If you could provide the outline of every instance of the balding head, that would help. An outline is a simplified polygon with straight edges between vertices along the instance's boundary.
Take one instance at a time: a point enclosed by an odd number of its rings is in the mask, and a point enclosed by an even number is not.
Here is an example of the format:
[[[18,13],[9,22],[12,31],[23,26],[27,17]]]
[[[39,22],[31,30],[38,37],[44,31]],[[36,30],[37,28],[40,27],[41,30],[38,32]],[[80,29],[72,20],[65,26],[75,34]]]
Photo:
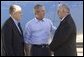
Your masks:
[[[58,14],[60,17],[61,18],[62,18],[71,12],[70,11],[70,10],[68,6],[64,4],[59,4],[58,7]]]
[[[21,11],[22,11],[20,6],[18,5],[12,5],[11,7],[10,5],[9,12],[10,14],[14,19],[19,20],[21,17]]]
[[[10,14],[14,12],[21,11],[21,7],[17,5],[11,5],[9,9],[9,12]]]

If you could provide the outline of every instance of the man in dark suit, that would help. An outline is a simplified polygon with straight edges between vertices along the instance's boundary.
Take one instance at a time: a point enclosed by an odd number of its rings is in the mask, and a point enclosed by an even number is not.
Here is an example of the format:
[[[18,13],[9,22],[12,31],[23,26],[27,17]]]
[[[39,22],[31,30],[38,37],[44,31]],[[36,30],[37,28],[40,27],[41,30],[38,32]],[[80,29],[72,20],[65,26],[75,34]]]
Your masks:
[[[9,10],[10,16],[10,17],[4,24],[1,31],[1,37],[2,43],[1,42],[2,46],[1,44],[2,48],[1,52],[2,50],[1,55],[4,56],[23,56],[24,54],[24,50],[23,46],[24,48],[24,43],[22,42],[24,42],[23,38],[23,34],[19,21],[21,17],[21,7],[17,5],[12,5]]]
[[[72,17],[71,17],[69,8],[64,4],[59,4],[58,10],[58,14],[61,20],[61,22],[56,31],[55,30],[55,34],[52,41],[50,45],[51,50],[54,52],[54,56],[76,56],[77,55],[76,48],[76,27]]]

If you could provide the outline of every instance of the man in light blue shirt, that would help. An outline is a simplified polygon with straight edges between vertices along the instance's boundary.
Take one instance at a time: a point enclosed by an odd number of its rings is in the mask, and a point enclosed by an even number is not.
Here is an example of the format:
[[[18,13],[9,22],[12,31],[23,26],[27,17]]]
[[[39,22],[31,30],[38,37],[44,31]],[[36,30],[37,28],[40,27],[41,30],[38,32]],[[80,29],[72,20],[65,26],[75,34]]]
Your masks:
[[[55,28],[52,23],[51,20],[50,20],[46,18],[44,18],[45,13],[45,9],[44,6],[38,4],[34,7],[35,13],[35,17],[37,17],[33,19],[26,24],[25,28],[25,32],[24,36],[25,40],[24,38],[26,44],[30,44],[31,46],[31,52],[30,50],[31,56],[50,56],[51,54],[49,50],[48,46],[50,43],[52,39],[51,37],[51,33],[55,31]]]

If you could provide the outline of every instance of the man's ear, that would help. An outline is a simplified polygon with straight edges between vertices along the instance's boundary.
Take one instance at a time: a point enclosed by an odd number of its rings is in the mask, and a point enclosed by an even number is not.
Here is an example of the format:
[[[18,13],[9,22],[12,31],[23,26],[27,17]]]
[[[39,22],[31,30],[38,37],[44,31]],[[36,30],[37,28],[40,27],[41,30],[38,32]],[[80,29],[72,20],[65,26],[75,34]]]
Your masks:
[[[62,8],[62,12],[65,13],[66,11],[66,9],[64,8]]]

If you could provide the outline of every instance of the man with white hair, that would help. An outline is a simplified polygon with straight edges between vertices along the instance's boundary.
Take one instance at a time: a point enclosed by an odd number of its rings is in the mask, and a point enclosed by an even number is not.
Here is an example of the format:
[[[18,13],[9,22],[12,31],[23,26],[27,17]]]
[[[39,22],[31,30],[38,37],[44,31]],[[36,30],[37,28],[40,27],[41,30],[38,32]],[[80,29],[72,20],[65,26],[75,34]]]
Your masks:
[[[0,55],[5,56],[23,56],[24,54],[23,50],[24,52],[24,47],[23,49],[24,45],[23,34],[20,24],[20,22],[19,22],[21,18],[21,7],[17,5],[12,5],[12,7],[11,5],[9,9],[10,17],[4,24],[2,28],[1,33],[2,39],[1,37],[2,43],[2,53],[1,51],[2,54]]]
[[[76,48],[76,27],[72,17],[71,18],[70,10],[67,5],[63,4],[59,4],[57,14],[58,12],[59,17],[61,20],[60,24],[56,31],[55,32],[53,39],[53,40],[50,45],[51,50],[54,52],[54,56],[76,56],[77,55]]]

